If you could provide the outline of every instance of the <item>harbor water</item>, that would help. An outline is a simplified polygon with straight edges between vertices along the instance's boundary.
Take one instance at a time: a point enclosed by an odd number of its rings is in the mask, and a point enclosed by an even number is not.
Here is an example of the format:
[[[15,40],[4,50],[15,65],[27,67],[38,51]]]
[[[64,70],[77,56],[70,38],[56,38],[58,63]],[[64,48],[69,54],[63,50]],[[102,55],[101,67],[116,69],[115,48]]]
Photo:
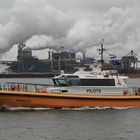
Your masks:
[[[131,107],[125,108],[110,108],[106,107],[102,108],[87,108],[89,107],[82,108],[68,109],[70,108],[61,109],[39,108],[34,108],[9,107],[0,110],[0,140],[140,140],[140,134],[139,132],[140,128],[140,108],[135,108]],[[30,79],[8,79],[0,79],[2,84],[5,82],[20,82],[35,83],[52,84],[51,79],[41,78],[43,79],[39,79],[34,78]],[[130,79],[127,83],[131,86],[139,86],[140,79]]]

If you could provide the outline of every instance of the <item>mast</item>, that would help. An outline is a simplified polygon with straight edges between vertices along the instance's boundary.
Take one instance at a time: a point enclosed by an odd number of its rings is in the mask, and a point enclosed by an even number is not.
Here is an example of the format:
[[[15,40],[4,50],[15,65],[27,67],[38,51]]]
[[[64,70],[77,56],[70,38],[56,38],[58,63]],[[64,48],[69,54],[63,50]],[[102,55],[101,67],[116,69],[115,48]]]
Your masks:
[[[102,39],[101,45],[99,49],[98,48],[99,54],[101,55],[100,64],[101,62],[101,67],[103,67],[104,61],[103,57],[105,49],[103,45],[104,39]]]
[[[101,43],[101,47],[100,51],[101,57],[101,64],[102,66],[104,62],[103,55],[104,52],[103,43]]]

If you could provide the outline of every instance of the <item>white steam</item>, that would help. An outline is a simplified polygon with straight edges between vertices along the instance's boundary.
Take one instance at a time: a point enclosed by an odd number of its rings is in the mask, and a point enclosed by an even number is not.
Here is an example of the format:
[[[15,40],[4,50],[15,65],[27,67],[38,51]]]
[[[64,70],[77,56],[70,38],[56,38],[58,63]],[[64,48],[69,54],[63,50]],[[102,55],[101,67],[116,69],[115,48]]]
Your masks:
[[[56,40],[55,40],[51,37],[43,35],[38,36],[34,35],[36,36],[33,36],[25,42],[26,46],[25,49],[38,50],[48,48],[53,48],[57,46],[58,44]]]
[[[97,54],[96,48],[97,50],[98,45],[94,45],[104,38],[104,43],[105,47],[110,49],[114,51],[117,55],[122,55],[126,54],[133,49],[138,53],[140,53],[140,10],[139,8],[140,4],[139,0],[133,2],[129,0],[123,2],[120,0],[116,1],[108,0],[109,1],[101,0],[98,1],[94,0],[87,0],[86,3],[82,0],[78,0],[81,2],[77,2],[74,0],[68,0],[68,4],[63,0],[57,0],[57,2],[53,0],[16,0],[11,9],[11,15],[9,19],[6,24],[0,24],[0,51],[3,52],[8,50],[15,44],[22,42],[26,42],[26,49],[36,49],[53,48],[57,49],[63,44],[65,48],[86,51],[87,55],[95,57]],[[77,8],[73,7],[74,4],[76,4]],[[104,1],[104,5],[102,4]]]

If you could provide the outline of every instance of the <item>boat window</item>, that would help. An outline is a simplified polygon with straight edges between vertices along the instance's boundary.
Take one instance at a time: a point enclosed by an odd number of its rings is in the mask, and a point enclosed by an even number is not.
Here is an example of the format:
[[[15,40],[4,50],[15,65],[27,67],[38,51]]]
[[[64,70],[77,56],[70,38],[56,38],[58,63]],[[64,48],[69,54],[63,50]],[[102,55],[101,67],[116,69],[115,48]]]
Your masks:
[[[75,75],[68,75],[64,77],[66,78],[65,79],[68,81],[69,85],[73,86],[77,86],[80,85],[80,81],[79,76]]]
[[[67,84],[66,80],[62,79],[57,79],[58,82],[60,86],[68,86],[68,82]]]
[[[81,79],[81,86],[115,86],[115,82],[114,79]]]
[[[124,83],[126,84],[127,83],[127,79],[123,79]]]
[[[65,77],[70,78],[79,78],[79,76],[75,75],[68,75]]]
[[[59,84],[57,79],[53,79],[54,85],[59,86]]]
[[[71,78],[68,80],[70,85],[76,86],[81,85],[80,83],[80,79],[78,78]]]

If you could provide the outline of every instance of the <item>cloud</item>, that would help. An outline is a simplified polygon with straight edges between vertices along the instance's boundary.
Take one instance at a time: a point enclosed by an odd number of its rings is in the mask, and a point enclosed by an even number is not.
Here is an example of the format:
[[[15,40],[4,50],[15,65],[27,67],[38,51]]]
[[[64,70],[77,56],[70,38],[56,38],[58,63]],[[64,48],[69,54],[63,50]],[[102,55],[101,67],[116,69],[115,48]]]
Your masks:
[[[15,44],[22,42],[24,42],[30,38],[35,35],[43,35],[51,36],[54,38],[59,38],[59,39],[65,36],[66,36],[67,31],[70,29],[73,22],[69,16],[62,12],[62,11],[51,6],[44,0],[39,0],[41,1],[35,0],[29,0],[31,1],[25,0],[21,0],[19,1],[17,0],[14,4],[11,10],[12,14],[12,15],[8,23],[4,25],[0,25],[0,42],[1,46],[0,50],[2,51],[6,51],[12,47]]]
[[[10,10],[11,11],[10,18],[5,22],[0,24],[0,52],[9,50],[13,45],[22,42],[26,42],[27,48],[34,49],[52,48],[52,47],[57,49],[62,44],[68,49],[72,49],[86,51],[88,56],[96,56],[97,52],[96,50],[100,43],[99,43],[104,37],[104,43],[105,47],[116,52],[119,55],[124,55],[122,50],[126,50],[126,53],[132,49],[136,50],[139,54],[140,50],[139,48],[140,42],[140,10],[139,8],[140,4],[139,0],[131,1],[133,0],[116,0],[118,1],[111,0],[105,1],[107,0],[86,0],[88,1],[82,0],[77,1],[73,0],[64,1],[66,0],[21,0],[16,0]]]

